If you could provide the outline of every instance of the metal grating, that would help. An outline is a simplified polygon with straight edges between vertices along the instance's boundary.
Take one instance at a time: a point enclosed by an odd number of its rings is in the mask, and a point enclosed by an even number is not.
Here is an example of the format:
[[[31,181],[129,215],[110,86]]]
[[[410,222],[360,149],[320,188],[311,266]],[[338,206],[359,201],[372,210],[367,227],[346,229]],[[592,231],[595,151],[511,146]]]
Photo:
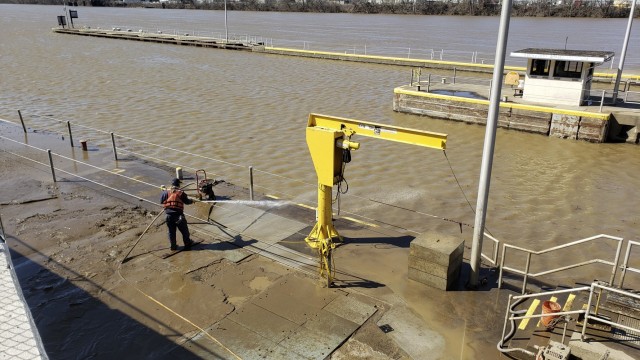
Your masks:
[[[614,328],[612,331],[614,340],[615,339],[631,343],[631,344],[640,345],[640,332],[629,331],[622,329]],[[622,324],[629,327],[640,329],[640,319],[638,319],[624,315],[618,315],[618,323]]]

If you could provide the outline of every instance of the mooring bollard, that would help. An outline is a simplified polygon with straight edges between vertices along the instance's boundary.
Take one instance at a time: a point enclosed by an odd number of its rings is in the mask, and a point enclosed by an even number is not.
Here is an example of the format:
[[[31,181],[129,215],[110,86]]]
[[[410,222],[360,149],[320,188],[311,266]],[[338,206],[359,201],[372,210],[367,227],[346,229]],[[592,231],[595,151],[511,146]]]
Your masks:
[[[70,121],[66,121],[67,124],[71,147],[75,146],[74,145],[73,142],[73,138],[72,133]]]
[[[175,169],[176,177],[177,179],[182,180],[183,180],[183,172],[181,167],[176,167]]]
[[[52,174],[54,184],[56,181],[57,183],[55,172],[54,166],[52,158],[52,154],[50,149],[47,149]]]
[[[112,132],[110,133],[111,137],[113,150],[114,156],[114,158],[117,162],[118,160],[116,145],[114,135],[114,133]]]
[[[18,112],[19,117],[23,128],[24,133],[26,134],[27,132],[26,126],[25,126],[21,112],[21,110],[17,110]]]
[[[82,150],[84,151],[88,151],[87,144],[87,140],[80,140]]]
[[[249,170],[250,182],[249,190],[250,200],[252,201],[254,200],[253,185],[253,167],[251,166],[249,166]]]

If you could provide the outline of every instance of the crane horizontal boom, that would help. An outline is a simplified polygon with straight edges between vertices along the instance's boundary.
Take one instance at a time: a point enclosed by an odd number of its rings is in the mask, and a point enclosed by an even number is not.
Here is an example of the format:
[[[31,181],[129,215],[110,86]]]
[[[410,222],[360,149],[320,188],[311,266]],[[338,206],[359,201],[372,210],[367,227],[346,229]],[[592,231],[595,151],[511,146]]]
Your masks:
[[[446,149],[447,134],[412,129],[377,123],[311,113],[309,116],[307,127],[317,127],[350,132],[363,136],[409,144],[438,149]]]

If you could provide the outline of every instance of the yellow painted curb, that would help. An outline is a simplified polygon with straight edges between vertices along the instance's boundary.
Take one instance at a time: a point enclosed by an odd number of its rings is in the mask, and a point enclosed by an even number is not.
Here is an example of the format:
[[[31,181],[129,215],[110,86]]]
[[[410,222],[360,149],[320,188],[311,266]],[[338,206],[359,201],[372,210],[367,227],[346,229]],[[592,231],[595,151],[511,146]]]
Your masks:
[[[578,116],[599,119],[607,121],[610,117],[610,114],[606,113],[600,113],[585,111],[564,109],[560,108],[555,108],[543,106],[513,103],[508,103],[500,102],[500,107],[540,112]],[[394,94],[402,94],[421,97],[439,99],[459,102],[485,105],[489,105],[489,100],[475,99],[456,96],[436,94],[403,89],[399,87],[394,89]]]
[[[301,207],[313,210],[316,210],[316,207],[313,207],[305,204],[299,203],[295,204]]]
[[[540,299],[534,299],[531,304],[526,313],[525,316],[531,316],[535,312],[537,308],[540,303]],[[529,320],[532,318],[526,318],[521,321],[518,327],[518,329],[522,330],[526,329],[527,324],[528,326]]]
[[[349,220],[353,222],[357,223],[371,227],[378,227],[378,225],[371,223],[366,222],[349,217],[345,216],[340,217],[343,219]]]

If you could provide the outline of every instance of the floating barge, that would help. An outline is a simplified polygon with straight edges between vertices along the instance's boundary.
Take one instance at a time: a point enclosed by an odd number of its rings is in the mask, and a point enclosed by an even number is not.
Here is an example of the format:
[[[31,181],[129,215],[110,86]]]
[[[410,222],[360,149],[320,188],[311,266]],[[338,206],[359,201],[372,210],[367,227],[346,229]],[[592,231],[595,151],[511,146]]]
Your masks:
[[[639,138],[640,112],[633,109],[638,104],[630,104],[620,98],[611,90],[602,90],[599,96],[593,96],[592,86],[595,66],[611,60],[614,52],[544,49],[525,49],[510,54],[515,57],[528,58],[524,81],[516,71],[506,74],[502,91],[498,121],[499,127],[541,134],[554,137],[583,140],[598,143],[607,141],[637,143]],[[409,85],[395,88],[393,108],[397,111],[477,124],[486,124],[491,83],[480,79],[473,80],[447,77],[428,75],[426,82],[419,72],[415,72]],[[627,92],[632,83],[625,83],[623,91]]]

